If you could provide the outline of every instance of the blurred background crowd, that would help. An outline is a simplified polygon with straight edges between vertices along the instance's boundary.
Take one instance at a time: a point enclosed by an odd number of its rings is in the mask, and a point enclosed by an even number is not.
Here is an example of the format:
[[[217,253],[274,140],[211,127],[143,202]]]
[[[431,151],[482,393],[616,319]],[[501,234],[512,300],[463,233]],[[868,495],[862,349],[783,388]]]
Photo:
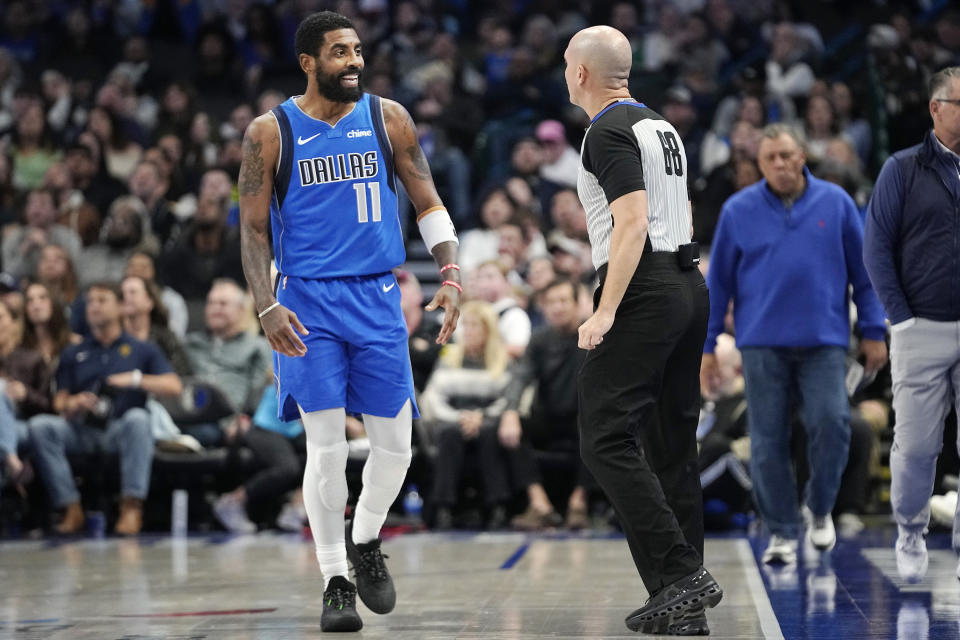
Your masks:
[[[170,491],[189,489],[191,525],[251,533],[260,526],[303,527],[304,513],[297,491],[304,457],[302,427],[277,422],[269,354],[242,283],[236,186],[242,137],[248,122],[306,86],[293,52],[293,34],[301,18],[331,8],[352,19],[364,44],[364,88],[402,103],[412,115],[441,196],[458,226],[466,298],[457,343],[442,350],[433,342],[438,326],[421,309],[439,277],[405,210],[409,261],[398,273],[423,419],[416,430],[418,454],[403,501],[413,522],[425,498],[427,524],[438,527],[582,528],[609,521],[604,502],[579,462],[576,426],[577,325],[591,313],[593,270],[575,179],[587,116],[567,100],[561,55],[571,34],[588,25],[609,24],[625,33],[634,47],[631,95],[662,113],[680,132],[687,152],[696,241],[708,247],[726,198],[761,178],[755,158],[765,124],[793,122],[807,134],[807,163],[813,174],[841,185],[864,210],[878,169],[891,152],[918,143],[929,128],[926,81],[939,68],[960,63],[960,12],[944,0],[856,3],[781,0],[489,1],[156,0],[152,2],[7,0],[0,16],[0,355],[6,400],[0,416],[3,492],[0,525],[5,536],[36,530],[76,533],[89,526],[90,512],[114,521],[114,496],[121,496],[117,532],[168,527]],[[735,346],[721,340],[722,393],[704,404],[702,463],[709,526],[741,525],[750,506],[743,385]],[[837,506],[840,527],[858,528],[862,514],[886,508],[886,454],[891,436],[889,374],[883,372],[850,397],[856,411],[849,477]],[[88,346],[122,327],[114,349],[122,361],[125,334],[151,343],[159,353],[134,380],[107,377],[131,370],[120,363],[92,393],[113,400],[90,434],[65,433],[34,417],[56,413],[94,423],[95,407],[76,407]],[[365,457],[363,424],[354,418],[347,425],[357,466]],[[136,428],[148,431],[147,451],[133,443]],[[955,473],[955,460],[944,460],[941,475]],[[179,384],[149,387],[172,374]],[[143,409],[140,422],[118,411]]]

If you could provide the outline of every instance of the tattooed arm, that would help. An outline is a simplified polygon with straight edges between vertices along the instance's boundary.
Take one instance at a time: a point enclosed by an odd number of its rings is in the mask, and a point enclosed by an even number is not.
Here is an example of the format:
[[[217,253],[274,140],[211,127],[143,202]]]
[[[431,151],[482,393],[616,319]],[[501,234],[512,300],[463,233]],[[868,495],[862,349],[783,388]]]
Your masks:
[[[396,171],[418,215],[435,207],[443,206],[434,184],[428,163],[420,146],[414,123],[405,108],[394,101],[383,99],[382,103],[385,123],[393,154]],[[442,306],[445,310],[444,322],[437,339],[437,343],[444,344],[450,338],[457,325],[460,303],[460,291],[448,285],[440,288],[434,298],[426,307],[427,312]],[[457,262],[458,246],[454,241],[438,243],[431,251],[439,267]],[[459,271],[449,270],[442,274],[443,279],[460,283]]]
[[[238,184],[241,233],[241,254],[244,273],[259,313],[272,306],[276,302],[270,277],[272,254],[268,233],[270,203],[272,197],[274,172],[280,151],[279,131],[274,115],[267,113],[256,118],[247,128],[242,145],[242,159]],[[276,306],[261,318],[261,324],[272,349],[287,356],[303,355],[307,350],[294,329],[306,336],[306,330],[293,312],[282,306]]]

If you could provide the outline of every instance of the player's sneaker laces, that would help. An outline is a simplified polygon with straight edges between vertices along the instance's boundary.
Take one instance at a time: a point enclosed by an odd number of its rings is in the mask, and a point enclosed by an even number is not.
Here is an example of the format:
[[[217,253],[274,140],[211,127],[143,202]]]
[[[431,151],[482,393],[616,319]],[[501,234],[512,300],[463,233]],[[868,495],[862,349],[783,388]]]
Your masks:
[[[351,632],[360,630],[363,625],[356,608],[356,596],[357,590],[355,586],[342,576],[334,576],[330,581],[323,595],[323,610],[321,618],[321,631],[326,632]]]
[[[380,550],[381,542],[379,538],[369,542],[360,544],[355,544],[352,539],[352,521],[347,523],[345,537],[347,556],[354,569],[358,593],[362,602],[374,613],[385,614],[393,610],[396,603],[396,594],[393,582],[384,562],[385,557]]]
[[[795,564],[797,560],[797,549],[798,545],[796,540],[786,538],[778,534],[773,534],[762,557],[762,561],[766,564],[784,564],[786,565]]]
[[[897,567],[900,577],[911,582],[922,580],[925,576],[928,568],[928,556],[923,531],[908,531],[901,528],[895,545]]]

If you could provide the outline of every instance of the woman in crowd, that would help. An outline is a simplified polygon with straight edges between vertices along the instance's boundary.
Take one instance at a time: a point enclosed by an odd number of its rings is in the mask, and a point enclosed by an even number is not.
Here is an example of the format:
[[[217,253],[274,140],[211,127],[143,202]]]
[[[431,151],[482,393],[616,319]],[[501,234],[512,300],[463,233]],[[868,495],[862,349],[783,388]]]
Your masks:
[[[472,301],[464,304],[461,313],[462,341],[446,347],[422,397],[422,406],[426,427],[438,449],[435,463],[432,499],[435,506],[435,524],[438,529],[449,529],[453,523],[453,507],[457,504],[468,452],[478,458],[484,501],[488,511],[488,528],[502,528],[506,523],[506,504],[511,495],[504,453],[499,444],[497,431],[501,415],[507,406],[504,392],[512,378],[507,368],[509,357],[500,337],[497,316],[487,302]]]
[[[27,440],[26,420],[35,415],[51,411],[51,372],[41,355],[36,351],[21,345],[23,328],[16,311],[5,302],[0,301],[0,382],[4,391],[0,399],[0,485],[5,478],[17,483],[24,479],[25,467],[19,455],[21,449]]]
[[[189,317],[186,303],[181,295],[169,286],[163,286],[160,290],[160,302],[166,310],[168,318],[167,326],[177,337],[182,339],[186,333],[189,321]],[[131,256],[127,264],[126,277],[135,276],[141,278],[146,282],[161,286],[156,280],[155,260],[150,254],[143,251],[135,251]]]
[[[67,345],[80,340],[79,336],[71,332],[63,303],[53,292],[48,285],[38,282],[33,282],[27,285],[25,293],[25,315],[23,345],[39,353],[51,373],[55,371],[62,351]]]
[[[25,190],[36,188],[42,185],[45,173],[50,166],[60,159],[62,154],[54,147],[48,131],[44,109],[38,102],[28,105],[17,121],[12,141],[13,177],[12,182],[15,188]]]

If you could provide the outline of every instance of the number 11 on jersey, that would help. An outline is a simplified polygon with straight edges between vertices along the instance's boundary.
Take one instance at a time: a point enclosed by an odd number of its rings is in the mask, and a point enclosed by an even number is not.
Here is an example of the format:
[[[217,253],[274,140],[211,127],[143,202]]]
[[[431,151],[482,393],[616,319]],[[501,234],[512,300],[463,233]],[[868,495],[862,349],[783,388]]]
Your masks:
[[[368,223],[368,214],[367,197],[366,192],[368,187],[370,194],[370,202],[372,210],[372,222],[381,222],[381,210],[379,182],[358,183],[353,184],[356,196],[359,223]]]

